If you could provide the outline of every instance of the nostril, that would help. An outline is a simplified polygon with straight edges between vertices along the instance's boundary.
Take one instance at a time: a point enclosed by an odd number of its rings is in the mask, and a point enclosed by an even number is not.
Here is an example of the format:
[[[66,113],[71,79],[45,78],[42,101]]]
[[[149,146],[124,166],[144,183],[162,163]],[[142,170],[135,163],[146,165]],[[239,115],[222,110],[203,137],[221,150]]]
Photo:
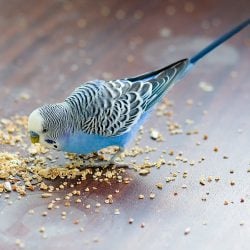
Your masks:
[[[44,141],[50,144],[55,144],[56,142],[52,140],[48,139],[47,139]]]

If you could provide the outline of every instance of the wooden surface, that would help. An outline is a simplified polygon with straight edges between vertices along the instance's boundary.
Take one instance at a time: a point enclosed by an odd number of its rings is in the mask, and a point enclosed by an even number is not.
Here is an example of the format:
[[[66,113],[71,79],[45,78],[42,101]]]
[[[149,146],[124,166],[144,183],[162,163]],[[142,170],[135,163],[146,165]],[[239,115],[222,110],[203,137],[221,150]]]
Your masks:
[[[147,176],[143,177],[132,171],[126,174],[133,179],[128,185],[115,183],[109,185],[86,181],[79,186],[80,191],[90,186],[90,192],[83,192],[82,197],[83,203],[92,205],[89,210],[82,206],[74,205],[67,209],[63,206],[44,217],[40,214],[47,209],[48,201],[40,198],[40,193],[33,193],[18,201],[13,195],[13,204],[9,205],[2,195],[0,199],[0,250],[18,249],[15,240],[20,239],[24,244],[25,249],[190,249],[250,249],[250,173],[246,173],[250,166],[250,134],[249,130],[250,120],[249,105],[250,101],[249,62],[250,39],[248,27],[205,59],[180,83],[171,90],[167,97],[173,102],[174,120],[183,126],[184,133],[176,136],[169,135],[165,118],[160,118],[154,113],[145,125],[145,132],[141,144],[157,147],[157,151],[149,155],[151,159],[157,159],[163,150],[174,150],[175,156],[164,155],[165,161],[173,161],[180,150],[190,160],[196,160],[195,166],[178,162],[176,166],[163,166],[160,170],[155,169]],[[36,1],[0,0],[0,113],[2,118],[17,114],[27,115],[35,108],[44,103],[52,103],[63,100],[79,84],[90,79],[101,78],[118,78],[130,76],[154,69],[172,62],[192,55],[212,40],[232,27],[247,18],[250,12],[250,5],[248,0],[198,1],[187,2],[183,1],[51,1]],[[160,143],[150,140],[148,129],[153,127],[163,134],[165,141]],[[207,82],[213,86],[213,91],[207,92],[198,87],[200,82]],[[174,182],[166,183],[165,178],[172,172],[180,172]],[[114,195],[114,203],[110,205],[102,203],[109,193]],[[212,176],[213,181],[204,186],[200,185],[200,178]],[[45,226],[47,238],[43,238],[39,232],[41,226]],[[95,202],[102,202],[99,214],[95,212]],[[22,93],[30,94],[30,99],[19,101]],[[66,220],[61,220],[61,213],[65,209],[68,213]],[[198,129],[198,134],[188,136],[186,132]],[[159,190],[154,185],[159,182],[163,183],[163,189]],[[152,192],[156,194],[155,199],[150,200],[148,195]],[[35,216],[27,214],[30,209],[35,210]],[[187,99],[193,99],[193,105],[187,105]],[[183,170],[188,172],[187,178],[182,178]],[[145,194],[143,201],[138,199],[139,194]],[[113,213],[117,207],[120,211],[120,216]],[[187,119],[193,120],[195,124],[186,124]],[[190,234],[184,235],[186,228],[190,228]],[[72,224],[77,218],[81,222],[77,225]],[[200,164],[196,163],[202,157],[206,159]],[[208,135],[207,142],[202,139],[204,134]],[[129,218],[134,218],[133,224],[128,223]],[[214,181],[216,176],[221,177],[219,182]],[[214,147],[218,147],[219,151],[215,154]],[[230,185],[230,181],[235,181],[235,186]],[[224,205],[225,200],[229,200],[229,205]],[[57,194],[63,198],[64,192]],[[116,189],[120,190],[119,194],[115,194]],[[226,155],[230,159],[222,159]],[[91,190],[94,185],[97,189]]]

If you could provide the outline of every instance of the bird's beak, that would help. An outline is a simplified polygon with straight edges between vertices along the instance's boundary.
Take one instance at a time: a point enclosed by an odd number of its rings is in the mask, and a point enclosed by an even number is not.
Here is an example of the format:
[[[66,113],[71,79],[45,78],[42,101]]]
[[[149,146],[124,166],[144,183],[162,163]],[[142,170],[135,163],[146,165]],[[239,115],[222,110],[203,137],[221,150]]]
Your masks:
[[[38,134],[34,132],[30,132],[30,137],[31,143],[33,143],[34,144],[39,142],[39,135]]]

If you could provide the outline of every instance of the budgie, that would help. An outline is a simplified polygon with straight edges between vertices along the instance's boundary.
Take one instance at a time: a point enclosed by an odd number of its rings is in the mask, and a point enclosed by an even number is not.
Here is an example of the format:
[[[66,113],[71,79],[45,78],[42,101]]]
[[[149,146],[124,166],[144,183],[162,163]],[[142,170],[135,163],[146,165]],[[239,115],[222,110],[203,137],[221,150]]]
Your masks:
[[[190,59],[184,59],[167,66],[158,70],[134,77],[108,81],[100,80],[93,80],[81,85],[64,101],[60,103],[45,105],[35,110],[30,114],[28,122],[28,130],[30,137],[32,143],[40,143],[48,147],[61,151],[70,152],[80,154],[86,154],[99,151],[99,150],[109,146],[117,146],[119,150],[110,159],[108,164],[115,164],[117,158],[135,135],[138,130],[157,103],[159,103],[168,90],[188,72],[195,64],[198,61],[208,53],[247,26],[250,20],[248,19],[213,42],[208,46]]]

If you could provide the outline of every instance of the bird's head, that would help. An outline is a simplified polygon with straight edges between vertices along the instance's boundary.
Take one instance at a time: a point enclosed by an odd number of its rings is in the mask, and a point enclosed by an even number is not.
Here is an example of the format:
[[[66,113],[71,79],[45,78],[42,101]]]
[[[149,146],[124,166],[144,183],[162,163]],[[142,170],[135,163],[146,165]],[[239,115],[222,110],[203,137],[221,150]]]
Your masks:
[[[31,142],[34,143],[40,143],[50,148],[60,150],[60,146],[59,139],[64,130],[62,129],[63,123],[62,118],[63,120],[62,108],[58,107],[59,105],[54,104],[56,105],[46,105],[33,111],[30,115],[28,121],[28,130],[30,137]]]

